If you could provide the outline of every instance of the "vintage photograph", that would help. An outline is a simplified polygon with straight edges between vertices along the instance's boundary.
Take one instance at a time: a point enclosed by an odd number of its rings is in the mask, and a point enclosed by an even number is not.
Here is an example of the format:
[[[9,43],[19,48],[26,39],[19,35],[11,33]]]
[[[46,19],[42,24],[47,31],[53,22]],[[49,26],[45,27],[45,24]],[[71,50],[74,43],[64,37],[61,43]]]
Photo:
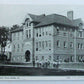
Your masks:
[[[53,4],[45,5],[46,4],[35,5],[29,4],[31,5],[23,4],[1,4],[0,7],[0,76],[84,76],[84,13],[84,6],[82,5],[56,5],[58,4],[51,5]]]

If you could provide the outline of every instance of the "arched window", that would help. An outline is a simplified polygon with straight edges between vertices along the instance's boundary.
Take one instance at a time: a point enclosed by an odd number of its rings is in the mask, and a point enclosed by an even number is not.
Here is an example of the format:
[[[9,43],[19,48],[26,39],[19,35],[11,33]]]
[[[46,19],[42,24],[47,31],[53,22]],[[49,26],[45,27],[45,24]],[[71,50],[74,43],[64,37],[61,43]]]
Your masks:
[[[31,26],[30,19],[28,18],[26,18],[25,21],[27,27]]]

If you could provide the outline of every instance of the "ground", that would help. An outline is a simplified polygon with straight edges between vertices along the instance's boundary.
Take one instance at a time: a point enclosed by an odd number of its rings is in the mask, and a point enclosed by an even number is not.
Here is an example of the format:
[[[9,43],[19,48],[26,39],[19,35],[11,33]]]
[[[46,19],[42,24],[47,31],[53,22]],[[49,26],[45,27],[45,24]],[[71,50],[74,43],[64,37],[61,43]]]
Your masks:
[[[83,75],[82,76],[84,75],[84,71],[82,70],[74,70],[60,69],[50,69],[44,68],[46,69],[40,68],[30,67],[20,66],[15,65],[17,66],[13,65],[15,66],[11,65],[2,64],[1,66],[0,64],[0,75],[3,76],[76,76],[81,75],[79,76]]]

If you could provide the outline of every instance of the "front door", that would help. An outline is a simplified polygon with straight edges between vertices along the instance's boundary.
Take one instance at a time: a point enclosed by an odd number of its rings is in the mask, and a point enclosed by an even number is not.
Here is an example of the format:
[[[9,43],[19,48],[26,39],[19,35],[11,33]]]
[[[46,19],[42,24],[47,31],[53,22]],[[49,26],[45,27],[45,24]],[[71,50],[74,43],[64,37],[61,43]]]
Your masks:
[[[27,63],[28,62],[30,61],[30,51],[28,49],[25,53],[25,57]]]

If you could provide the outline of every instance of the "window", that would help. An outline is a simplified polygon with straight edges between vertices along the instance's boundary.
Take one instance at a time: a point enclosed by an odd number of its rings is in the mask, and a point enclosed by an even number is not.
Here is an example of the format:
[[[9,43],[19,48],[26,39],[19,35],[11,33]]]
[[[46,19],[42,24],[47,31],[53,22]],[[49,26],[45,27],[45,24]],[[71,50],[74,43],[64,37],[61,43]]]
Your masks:
[[[48,47],[48,45],[47,41],[45,41],[46,47]]]
[[[13,49],[14,47],[13,51],[15,51],[15,45],[13,45]]]
[[[46,30],[46,35],[48,35],[48,32]]]
[[[14,33],[14,38],[16,35],[16,33]]]
[[[44,50],[44,41],[42,41],[42,47]]]
[[[31,26],[31,23],[29,23],[29,26]]]
[[[41,28],[39,28],[39,33],[41,33]]]
[[[22,30],[22,38],[23,40],[23,36],[24,32]]]
[[[80,49],[80,43],[78,43],[78,49]]]
[[[28,21],[27,23],[27,28],[28,26]]]
[[[29,26],[31,26],[30,19],[28,18],[25,19],[26,24],[27,28]]]
[[[26,30],[26,37],[28,40],[28,30]]]
[[[73,56],[70,56],[70,62],[73,62]]]
[[[36,51],[38,51],[38,42],[36,42]]]
[[[38,56],[36,56],[36,62],[38,60]]]
[[[38,37],[38,29],[36,29],[36,37]]]
[[[59,34],[59,27],[57,27],[57,34]]]
[[[79,27],[82,27],[83,25],[83,23],[81,23],[80,22]]]
[[[44,28],[42,28],[42,34],[44,37]]]
[[[59,56],[57,56],[57,61],[59,61]]]
[[[19,33],[21,32],[18,32],[18,41],[19,39]]]
[[[15,32],[13,37],[15,41],[16,35],[16,33]]]
[[[39,48],[41,48],[41,42],[39,42]]]
[[[83,44],[81,42],[81,49],[83,49]]]
[[[41,28],[39,28],[39,37],[41,37]]]
[[[72,32],[72,29],[70,29],[70,32]]]
[[[7,47],[10,48],[10,45]]]
[[[23,43],[22,46],[22,52],[24,48],[23,49],[24,45]]]
[[[51,40],[49,40],[49,50],[51,50]]]
[[[49,47],[51,47],[51,40],[49,40]]]
[[[64,31],[64,36],[66,36],[66,33]]]
[[[43,37],[44,36],[44,32],[42,32]]]
[[[60,42],[61,41],[57,40],[57,47],[60,47]]]
[[[64,26],[64,31],[66,31],[66,28]]]
[[[74,43],[70,42],[70,48],[73,48],[73,44]]]
[[[31,38],[31,30],[29,30],[29,38]]]
[[[19,43],[18,46],[17,51],[19,51]]]
[[[70,36],[71,38],[73,35],[71,31]]]
[[[44,56],[42,56],[42,60],[44,60]]]
[[[82,62],[82,56],[78,56],[78,61],[81,62]]]
[[[65,40],[64,42],[64,48],[68,47],[67,46],[67,44]]]
[[[49,56],[49,60],[51,60],[51,56]]]
[[[81,30],[79,33],[79,37],[83,37],[83,34]]]

